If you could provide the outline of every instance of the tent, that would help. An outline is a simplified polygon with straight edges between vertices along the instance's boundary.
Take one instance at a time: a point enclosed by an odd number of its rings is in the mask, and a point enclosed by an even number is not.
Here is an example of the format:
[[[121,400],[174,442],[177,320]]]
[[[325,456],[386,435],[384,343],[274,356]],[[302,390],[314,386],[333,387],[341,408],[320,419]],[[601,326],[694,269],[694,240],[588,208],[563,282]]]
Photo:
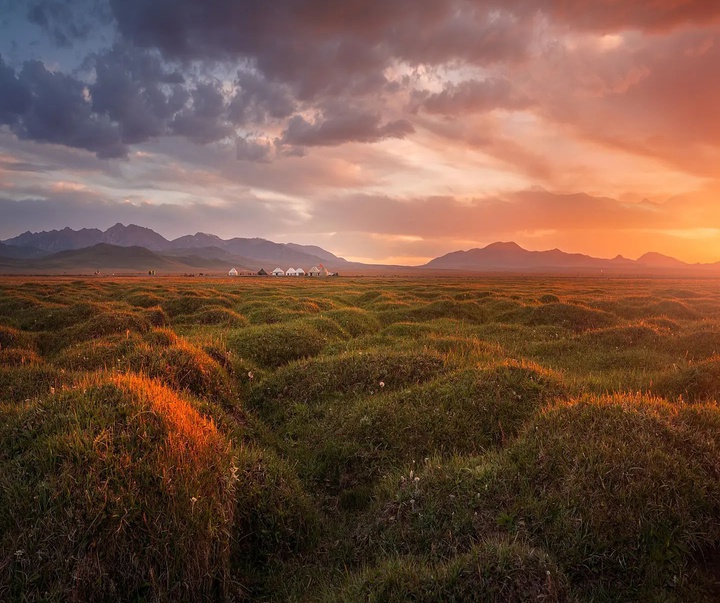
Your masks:
[[[276,269],[272,271],[272,274],[275,276],[285,276],[285,273],[281,268],[277,267]]]
[[[315,277],[320,276],[320,271],[318,267],[314,266],[308,271],[308,275],[310,276],[314,276]]]
[[[319,266],[320,272],[320,276],[327,277],[329,274],[328,270],[325,268],[323,264],[320,264]]]
[[[290,267],[285,273],[286,276],[297,276],[296,270],[294,268]]]
[[[305,272],[302,268],[298,268],[295,272],[296,272],[296,276],[305,276],[306,273]]]
[[[233,268],[232,267],[228,273],[229,276],[234,277],[238,276],[238,272],[237,269]]]
[[[269,274],[263,269],[265,268],[261,268],[258,272],[257,275],[260,276],[266,276]]]

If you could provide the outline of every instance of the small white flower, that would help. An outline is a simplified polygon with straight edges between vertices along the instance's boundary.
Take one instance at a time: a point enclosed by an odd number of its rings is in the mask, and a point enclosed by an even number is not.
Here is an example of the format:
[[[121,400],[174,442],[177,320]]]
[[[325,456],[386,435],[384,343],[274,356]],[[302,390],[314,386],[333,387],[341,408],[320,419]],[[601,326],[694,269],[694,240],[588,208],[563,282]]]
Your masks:
[[[252,371],[248,371],[248,377],[251,381],[254,377],[254,375]]]
[[[379,383],[379,387],[382,388],[384,388],[385,384],[383,381],[380,381]]]

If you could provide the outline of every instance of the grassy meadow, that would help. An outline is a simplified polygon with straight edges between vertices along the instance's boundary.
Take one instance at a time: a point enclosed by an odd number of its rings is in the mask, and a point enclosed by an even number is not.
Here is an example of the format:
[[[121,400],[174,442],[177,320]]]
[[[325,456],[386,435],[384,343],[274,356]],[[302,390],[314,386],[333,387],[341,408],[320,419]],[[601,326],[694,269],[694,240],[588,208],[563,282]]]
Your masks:
[[[652,602],[717,601],[720,590],[720,321],[720,281],[560,278],[110,279],[16,278],[0,279],[0,601],[212,601],[319,602]]]

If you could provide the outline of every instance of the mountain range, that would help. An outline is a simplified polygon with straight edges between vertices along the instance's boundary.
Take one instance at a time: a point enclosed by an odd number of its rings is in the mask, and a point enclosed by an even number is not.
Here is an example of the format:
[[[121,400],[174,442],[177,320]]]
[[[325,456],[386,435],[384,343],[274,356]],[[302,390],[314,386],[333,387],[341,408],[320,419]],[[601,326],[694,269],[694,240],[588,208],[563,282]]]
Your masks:
[[[0,273],[48,273],[93,271],[144,272],[151,270],[172,273],[183,273],[200,271],[225,273],[231,266],[243,271],[271,270],[278,265],[284,269],[291,266],[308,268],[323,263],[332,271],[342,271],[348,274],[451,274],[479,272],[540,274],[720,276],[720,262],[711,264],[689,264],[662,254],[650,252],[635,260],[618,256],[609,260],[555,249],[546,251],[528,251],[513,242],[497,242],[482,248],[451,252],[418,267],[371,265],[348,261],[318,246],[276,243],[262,238],[234,238],[226,240],[214,235],[200,232],[169,240],[151,229],[131,224],[127,226],[118,223],[105,231],[94,229],[75,230],[68,228],[33,233],[29,231],[0,243]]]
[[[131,224],[127,226],[118,223],[105,231],[94,229],[75,230],[68,228],[34,233],[29,231],[0,243],[0,269],[56,270],[101,268],[143,271],[149,269],[173,272],[186,272],[196,270],[227,270],[228,266],[251,271],[263,267],[269,271],[278,266],[311,266],[326,262],[339,269],[353,264],[319,247],[277,243],[260,238],[236,238],[224,240],[214,235],[200,232],[169,240],[151,229]],[[108,263],[98,266],[99,258]],[[150,252],[143,255],[141,249]],[[125,249],[134,249],[131,254]]]
[[[435,269],[502,272],[564,273],[568,272],[622,274],[652,274],[660,272],[693,273],[710,273],[714,271],[720,273],[720,263],[704,264],[689,264],[668,256],[654,252],[646,253],[636,260],[629,259],[619,255],[611,259],[603,259],[577,253],[567,253],[557,249],[545,251],[528,251],[513,242],[497,242],[482,248],[477,248],[466,251],[455,251],[434,259],[425,265],[425,269]]]

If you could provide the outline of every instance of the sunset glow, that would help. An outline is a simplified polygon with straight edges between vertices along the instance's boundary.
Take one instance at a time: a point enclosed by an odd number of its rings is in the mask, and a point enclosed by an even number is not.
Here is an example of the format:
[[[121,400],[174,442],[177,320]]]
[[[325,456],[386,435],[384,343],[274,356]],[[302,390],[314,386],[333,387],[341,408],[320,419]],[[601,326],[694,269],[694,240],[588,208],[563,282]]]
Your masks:
[[[559,249],[602,257],[660,252],[688,262],[720,261],[720,3],[700,0],[643,0],[622,5],[604,0],[425,0],[369,1],[275,0],[261,3],[136,0],[39,0],[4,4],[0,16],[0,240],[27,231],[90,227],[105,229],[117,222],[145,225],[169,238],[199,231],[230,237],[262,237],[276,241],[318,245],[348,259],[373,263],[420,264],[447,252],[511,240],[530,250]]]

